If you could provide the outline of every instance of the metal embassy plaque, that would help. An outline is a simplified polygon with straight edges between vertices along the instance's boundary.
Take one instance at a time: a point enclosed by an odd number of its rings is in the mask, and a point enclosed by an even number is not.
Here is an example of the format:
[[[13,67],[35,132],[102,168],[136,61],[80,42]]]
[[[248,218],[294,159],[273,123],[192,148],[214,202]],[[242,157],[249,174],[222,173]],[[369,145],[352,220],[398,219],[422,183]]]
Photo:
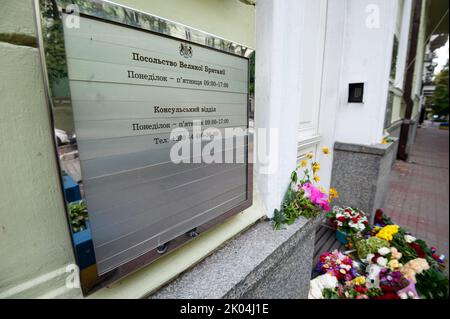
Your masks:
[[[252,140],[248,133],[250,119],[249,86],[250,76],[248,55],[254,51],[239,46],[214,37],[172,22],[107,2],[95,1],[95,8],[85,5],[86,1],[79,1],[76,26],[63,22],[73,18],[74,13],[64,9],[64,1],[58,2],[58,17],[45,17],[45,7],[49,1],[40,1],[40,18],[61,21],[61,32],[64,44],[64,67],[67,73],[56,77],[49,70],[54,67],[44,55],[52,52],[51,43],[45,39],[48,23],[42,23],[41,52],[48,75],[49,96],[55,130],[63,130],[70,138],[65,143],[57,133],[57,147],[69,219],[73,226],[71,205],[81,201],[87,204],[88,220],[84,229],[95,253],[89,257],[79,246],[78,232],[72,234],[78,262],[82,271],[94,264],[97,279],[121,267],[125,267],[121,273],[128,273],[197,234],[200,228],[217,222],[250,206],[252,201],[251,150]],[[154,19],[157,30],[145,23],[139,24],[139,20]],[[66,83],[68,93],[55,94]],[[107,12],[115,12],[110,19],[105,18]],[[133,16],[132,23],[126,22],[126,16]],[[245,132],[242,140],[235,132]],[[57,104],[64,99],[65,105]],[[71,199],[73,193],[80,194]]]

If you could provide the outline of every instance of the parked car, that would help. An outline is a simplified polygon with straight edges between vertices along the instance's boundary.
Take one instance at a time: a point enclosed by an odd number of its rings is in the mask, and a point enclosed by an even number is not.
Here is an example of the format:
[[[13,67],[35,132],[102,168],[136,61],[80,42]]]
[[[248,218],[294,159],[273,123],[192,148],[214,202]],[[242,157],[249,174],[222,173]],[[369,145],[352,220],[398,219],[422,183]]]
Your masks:
[[[69,135],[63,130],[57,129],[55,127],[55,134],[58,147],[59,146],[70,143]]]

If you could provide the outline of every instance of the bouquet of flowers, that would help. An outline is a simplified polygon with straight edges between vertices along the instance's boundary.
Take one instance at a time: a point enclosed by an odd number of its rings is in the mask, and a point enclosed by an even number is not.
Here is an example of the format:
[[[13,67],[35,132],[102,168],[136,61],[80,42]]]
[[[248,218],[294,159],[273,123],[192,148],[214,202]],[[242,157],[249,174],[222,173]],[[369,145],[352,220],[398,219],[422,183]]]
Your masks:
[[[343,208],[335,206],[332,212],[328,213],[327,217],[332,225],[338,230],[347,234],[351,236],[362,232],[368,228],[368,220],[366,214],[362,211],[351,207]]]
[[[408,287],[410,283],[404,276],[400,271],[393,271],[393,272],[386,268],[385,268],[383,269],[382,269],[379,275],[380,281],[380,287],[384,293],[389,293],[391,292],[396,293],[402,289]]]
[[[433,299],[448,299],[448,277],[445,272],[445,255],[438,255],[436,247],[429,247],[425,241],[414,237],[403,228],[396,224],[379,209],[375,217],[375,226],[369,227],[364,222],[358,227],[358,219],[350,219],[360,217],[357,210],[336,208],[328,216],[338,229],[355,234],[350,238],[355,249],[347,253],[353,253],[351,257],[338,251],[328,252],[321,255],[315,270],[320,273],[333,276],[337,284],[322,286],[321,292],[310,296],[328,299],[418,299],[422,298]]]
[[[340,285],[334,289],[328,289],[323,292],[326,299],[369,299],[368,293],[369,289],[364,286],[356,285],[352,285],[350,282],[344,285]]]
[[[318,216],[324,211],[329,211],[331,199],[339,197],[338,192],[334,189],[330,189],[328,193],[322,188],[313,184],[321,181],[318,173],[320,170],[320,163],[317,161],[313,161],[313,154],[309,153],[300,163],[298,169],[303,169],[303,174],[300,179],[297,170],[291,173],[291,184],[285,196],[283,204],[280,210],[276,209],[274,212],[274,216],[273,220],[275,229],[281,229],[283,224],[293,224],[300,215],[306,218],[312,218]],[[327,155],[330,151],[326,146],[322,150],[323,154]]]
[[[356,269],[353,265],[353,260],[349,256],[345,255],[337,250],[332,251],[334,252],[326,252],[321,255],[318,263],[316,267],[316,271],[320,273],[328,273],[336,277],[340,281],[350,281],[359,276]]]
[[[363,275],[359,277],[357,277],[351,281],[349,281],[344,284],[338,284],[338,286],[334,288],[326,288],[322,290],[322,295],[324,299],[369,299],[378,297],[383,295],[382,289],[370,287],[366,287],[366,279]]]

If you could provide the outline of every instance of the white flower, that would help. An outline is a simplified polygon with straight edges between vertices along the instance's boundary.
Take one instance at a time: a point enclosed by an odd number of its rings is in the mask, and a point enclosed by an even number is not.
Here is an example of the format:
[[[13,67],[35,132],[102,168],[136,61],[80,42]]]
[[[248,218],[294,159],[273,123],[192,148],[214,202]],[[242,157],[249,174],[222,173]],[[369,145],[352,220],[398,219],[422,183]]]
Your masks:
[[[366,261],[370,263],[372,259],[374,256],[374,254],[368,254],[366,257]]]
[[[418,239],[410,235],[405,235],[404,238],[407,243],[412,243],[416,241]]]
[[[413,292],[409,291],[408,294],[408,295],[410,298],[414,298],[415,296]]]
[[[325,288],[334,288],[338,286],[338,282],[336,277],[332,275],[327,273],[312,280],[311,279],[310,288],[308,299],[323,299],[322,293]]]
[[[402,299],[408,299],[408,297],[406,293],[404,292],[403,292],[399,294],[399,297]]]
[[[383,247],[379,249],[378,252],[380,255],[384,256],[390,253],[391,252],[389,248],[387,247]]]
[[[385,267],[387,265],[388,261],[387,259],[383,257],[379,257],[377,260],[377,264],[383,267]]]

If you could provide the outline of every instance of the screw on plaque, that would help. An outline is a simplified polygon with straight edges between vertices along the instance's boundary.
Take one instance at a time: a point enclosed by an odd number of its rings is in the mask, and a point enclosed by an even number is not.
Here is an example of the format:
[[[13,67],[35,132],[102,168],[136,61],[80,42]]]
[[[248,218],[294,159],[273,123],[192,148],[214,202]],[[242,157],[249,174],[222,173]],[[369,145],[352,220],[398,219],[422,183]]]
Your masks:
[[[198,236],[200,234],[197,232],[197,228],[194,228],[192,229],[185,234],[189,236],[189,237],[194,238]]]
[[[169,242],[165,243],[161,245],[156,248],[158,253],[161,254],[163,254],[167,252],[169,244]]]

